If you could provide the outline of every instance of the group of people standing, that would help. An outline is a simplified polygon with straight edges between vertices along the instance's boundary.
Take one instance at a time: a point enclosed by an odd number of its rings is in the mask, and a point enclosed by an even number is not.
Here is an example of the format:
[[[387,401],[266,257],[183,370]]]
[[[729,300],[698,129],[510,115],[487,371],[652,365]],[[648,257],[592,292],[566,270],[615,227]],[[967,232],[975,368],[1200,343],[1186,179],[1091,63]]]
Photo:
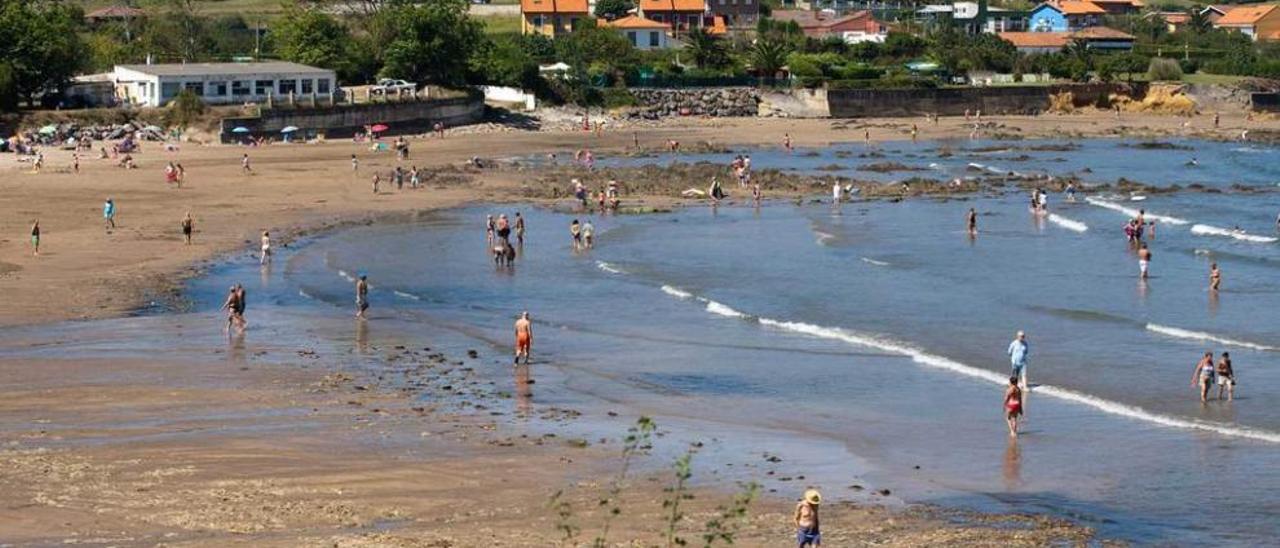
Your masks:
[[[522,249],[526,230],[525,220],[520,212],[516,212],[514,222],[510,220],[506,214],[501,214],[495,218],[493,215],[488,215],[486,221],[486,239],[494,259],[496,266],[513,266],[516,255],[516,246],[512,245],[510,238],[514,230],[516,238],[516,245]]]

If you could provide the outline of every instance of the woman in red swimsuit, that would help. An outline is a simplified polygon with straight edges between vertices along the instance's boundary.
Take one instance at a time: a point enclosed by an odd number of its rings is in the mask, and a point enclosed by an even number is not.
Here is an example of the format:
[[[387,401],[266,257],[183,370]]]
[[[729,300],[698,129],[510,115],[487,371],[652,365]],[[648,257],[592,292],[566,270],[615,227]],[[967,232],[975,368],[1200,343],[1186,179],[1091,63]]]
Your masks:
[[[1018,385],[1018,377],[1010,377],[1010,383],[1004,395],[1004,409],[1006,413],[1006,420],[1009,428],[1010,436],[1017,437],[1018,423],[1019,419],[1023,411],[1023,398],[1022,391]]]

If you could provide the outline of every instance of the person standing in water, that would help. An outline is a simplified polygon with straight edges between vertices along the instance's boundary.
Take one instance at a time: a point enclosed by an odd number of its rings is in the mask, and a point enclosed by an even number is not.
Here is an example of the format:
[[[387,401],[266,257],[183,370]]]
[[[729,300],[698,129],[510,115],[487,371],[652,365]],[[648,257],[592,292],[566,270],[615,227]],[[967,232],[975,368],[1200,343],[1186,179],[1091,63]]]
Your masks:
[[[192,237],[194,221],[190,211],[188,210],[181,222],[181,228],[186,246],[192,244]]]
[[[33,256],[39,256],[40,236],[40,231],[39,220],[36,218],[31,226],[30,236],[33,249]]]
[[[1215,262],[1211,263],[1210,280],[1210,290],[1216,292],[1220,289],[1221,279],[1221,274],[1218,266]]]
[[[819,510],[821,502],[821,493],[815,489],[810,489],[805,492],[803,497],[797,504],[793,517],[793,521],[797,531],[797,542],[799,548],[816,547],[821,546],[821,540]]]
[[[495,224],[496,233],[499,238],[503,240],[504,244],[509,243],[509,237],[511,232],[510,223],[507,216],[504,214],[500,214]]]
[[[526,228],[525,225],[525,221],[520,212],[515,212],[515,231],[518,245],[522,246],[524,242],[524,236]]]
[[[261,249],[260,264],[265,264],[270,262],[272,253],[271,248],[271,243],[269,233],[268,231],[263,231],[261,238]]]
[[[1015,338],[1009,345],[1007,352],[1011,360],[1012,372],[1012,376],[1020,379],[1020,383],[1023,388],[1028,387],[1027,378],[1027,359],[1029,355],[1029,345],[1026,339],[1026,334],[1022,331],[1018,331]]]
[[[488,244],[493,244],[496,236],[496,224],[493,215],[487,215],[486,220],[486,240]]]
[[[1018,435],[1018,427],[1020,418],[1023,413],[1023,395],[1022,390],[1019,386],[1019,380],[1016,375],[1009,378],[1009,384],[1004,394],[1003,405],[1010,436],[1015,437]]]
[[[368,298],[368,291],[367,276],[361,273],[355,285],[356,295],[356,303],[357,311],[355,317],[362,320],[366,318],[366,311],[369,307]]]
[[[1212,352],[1206,352],[1200,361],[1196,364],[1191,381],[1192,387],[1199,387],[1200,391],[1200,398],[1202,402],[1207,402],[1207,398],[1210,388],[1214,382],[1214,378],[1216,371]]]
[[[524,357],[526,366],[529,362],[532,342],[532,327],[529,314],[526,310],[521,315],[514,325],[516,343],[514,365],[518,365],[521,357]]]
[[[1229,352],[1223,352],[1221,358],[1217,363],[1216,372],[1218,391],[1218,399],[1222,400],[1224,388],[1227,390],[1228,400],[1233,401],[1236,382],[1233,369],[1229,355]]]
[[[1140,274],[1140,278],[1145,281],[1149,276],[1149,264],[1152,257],[1152,253],[1148,247],[1147,243],[1142,243],[1138,252]]]
[[[594,227],[589,219],[581,226],[581,232],[584,246],[588,249],[592,248],[594,243]]]
[[[793,149],[792,141],[791,137],[788,133],[784,133],[783,146],[787,153],[791,153]]]
[[[570,231],[572,239],[572,246],[574,251],[578,251],[582,246],[582,233],[581,226],[578,220],[574,218],[570,225]]]
[[[112,198],[109,197],[104,204],[103,209],[103,215],[105,222],[108,231],[115,229],[116,225],[114,219],[116,207]]]
[[[977,216],[975,208],[971,207],[968,211],[967,216],[967,229],[970,236],[975,236],[977,233]]]

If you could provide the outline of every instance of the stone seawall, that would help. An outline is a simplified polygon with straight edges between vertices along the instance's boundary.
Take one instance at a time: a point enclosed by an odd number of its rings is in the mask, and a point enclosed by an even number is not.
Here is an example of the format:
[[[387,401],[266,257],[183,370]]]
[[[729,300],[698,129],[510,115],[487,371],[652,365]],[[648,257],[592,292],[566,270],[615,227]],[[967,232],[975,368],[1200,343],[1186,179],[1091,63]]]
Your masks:
[[[704,115],[725,117],[742,116],[757,116],[760,99],[760,92],[754,88],[738,87],[725,88],[697,88],[681,89],[633,88],[629,90],[636,99],[641,111],[647,114],[659,116]]]
[[[831,116],[839,118],[939,115],[962,115],[966,110],[994,114],[1032,114],[1045,111],[1049,107],[1051,96],[1070,91],[1077,106],[1094,105],[1105,105],[1111,93],[1123,93],[1140,98],[1143,88],[1133,89],[1124,84],[1063,84],[1047,86],[1007,86],[927,89],[861,89],[827,90]]]
[[[282,129],[291,126],[298,128],[295,138],[308,138],[322,132],[328,138],[343,138],[351,136],[370,125],[385,124],[391,128],[383,134],[391,135],[428,132],[437,121],[448,127],[469,124],[480,120],[484,114],[483,95],[473,94],[465,97],[398,102],[310,107],[264,109],[259,117],[235,117],[222,119],[220,137],[223,143],[241,142],[247,136],[280,137]],[[249,133],[233,133],[238,126],[248,129]]]

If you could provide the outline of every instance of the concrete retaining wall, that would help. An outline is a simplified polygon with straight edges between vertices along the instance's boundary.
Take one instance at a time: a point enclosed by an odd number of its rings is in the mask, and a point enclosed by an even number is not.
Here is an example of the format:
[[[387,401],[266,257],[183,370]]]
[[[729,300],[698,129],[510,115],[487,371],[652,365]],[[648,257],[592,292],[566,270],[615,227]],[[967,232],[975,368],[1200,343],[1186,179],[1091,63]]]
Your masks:
[[[428,132],[437,121],[451,127],[473,123],[483,118],[484,109],[483,96],[477,93],[466,97],[399,102],[311,107],[264,109],[260,117],[237,117],[222,119],[220,138],[223,143],[241,142],[247,137],[265,136],[279,138],[281,130],[289,126],[300,128],[294,138],[309,138],[321,132],[328,138],[347,138],[363,130],[367,125],[386,124],[390,128],[386,135]],[[250,133],[232,133],[235,127],[246,127]]]
[[[1014,86],[926,89],[863,89],[827,90],[831,116],[839,118],[904,116],[916,116],[929,114],[950,115],[962,115],[966,110],[994,114],[1033,114],[1047,109],[1052,95],[1068,91],[1072,93],[1077,106],[1105,104],[1110,93],[1130,93],[1129,86],[1122,84],[1064,84],[1047,86]],[[1132,90],[1141,96],[1142,89]]]

